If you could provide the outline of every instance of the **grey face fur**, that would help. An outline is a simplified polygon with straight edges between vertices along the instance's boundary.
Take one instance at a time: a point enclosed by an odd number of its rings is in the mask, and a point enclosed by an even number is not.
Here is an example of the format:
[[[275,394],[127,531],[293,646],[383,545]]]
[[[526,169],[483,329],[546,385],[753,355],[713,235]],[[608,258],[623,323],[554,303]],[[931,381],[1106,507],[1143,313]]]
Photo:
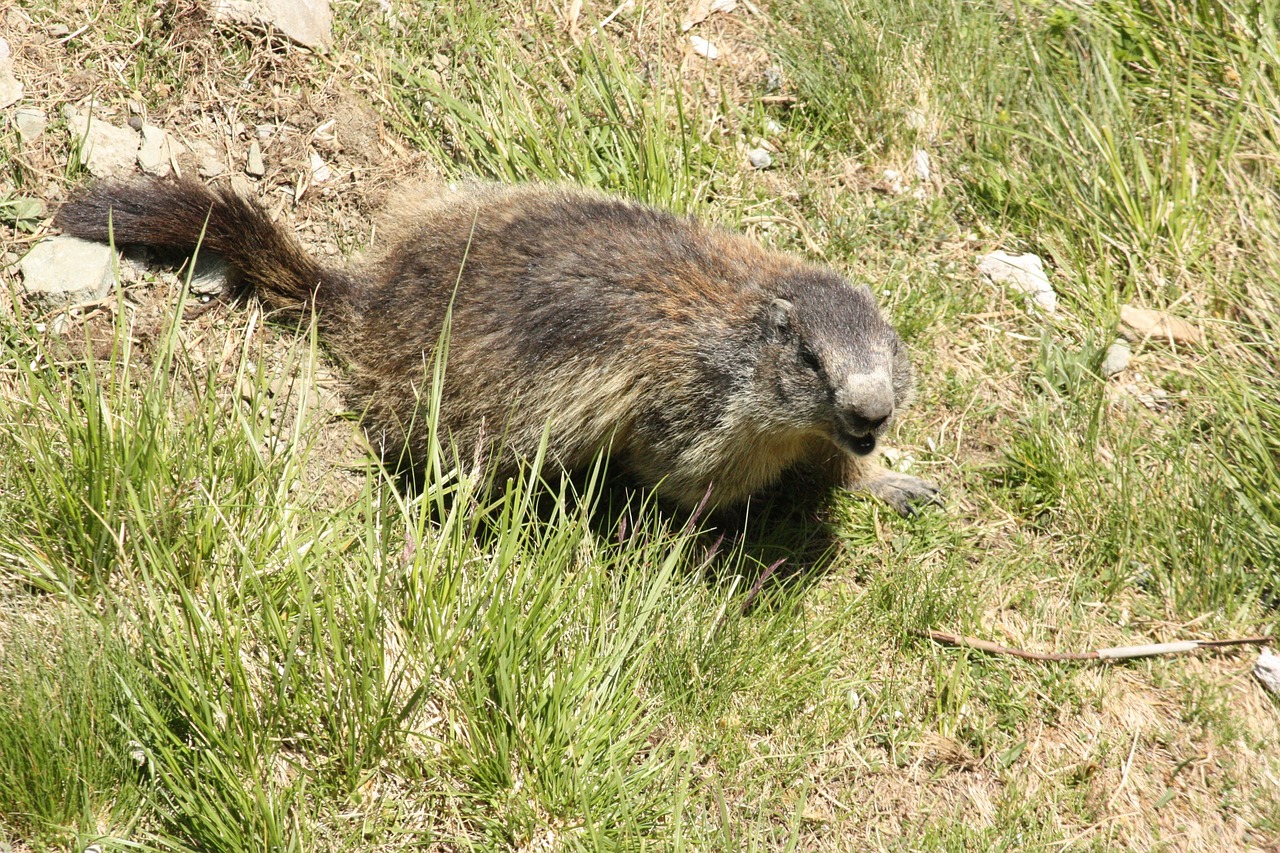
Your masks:
[[[870,455],[897,409],[907,402],[913,379],[900,336],[883,319],[868,288],[853,288],[833,274],[813,273],[782,289],[788,296],[773,299],[763,317],[765,346],[758,379],[767,385],[780,413],[789,414],[794,428],[812,430],[850,454]]]

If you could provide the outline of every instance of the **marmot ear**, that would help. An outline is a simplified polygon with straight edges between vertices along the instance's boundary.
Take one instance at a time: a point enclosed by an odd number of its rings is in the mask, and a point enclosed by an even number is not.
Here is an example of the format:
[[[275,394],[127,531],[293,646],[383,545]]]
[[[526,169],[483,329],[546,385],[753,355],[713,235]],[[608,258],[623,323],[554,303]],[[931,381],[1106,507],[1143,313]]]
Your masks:
[[[779,340],[787,336],[791,327],[791,316],[795,306],[790,301],[780,298],[776,298],[771,302],[766,311],[765,325],[766,339],[772,342]]]

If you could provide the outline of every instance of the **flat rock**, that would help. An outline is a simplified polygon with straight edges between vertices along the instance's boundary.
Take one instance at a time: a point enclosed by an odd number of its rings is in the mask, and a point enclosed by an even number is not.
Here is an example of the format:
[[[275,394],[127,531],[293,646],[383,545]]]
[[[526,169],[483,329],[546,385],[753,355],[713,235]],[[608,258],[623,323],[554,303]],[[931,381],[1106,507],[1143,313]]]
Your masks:
[[[197,172],[201,177],[210,178],[226,173],[227,169],[223,158],[215,147],[203,139],[188,140],[188,146],[197,161]]]
[[[37,140],[43,133],[47,126],[47,115],[37,108],[25,107],[14,111],[14,123],[23,142],[31,142]]]
[[[54,305],[74,304],[102,299],[110,293],[114,280],[114,253],[109,245],[63,235],[49,238],[36,244],[19,262],[25,292]]]
[[[696,25],[704,21],[712,14],[717,12],[730,13],[736,9],[738,0],[694,0],[681,22],[681,32],[687,31]]]
[[[764,147],[751,148],[747,153],[747,158],[753,169],[764,169],[769,168],[772,164],[772,156]]]
[[[171,172],[173,151],[171,143],[166,133],[160,128],[144,124],[141,130],[142,141],[137,153],[137,163],[144,173],[157,177],[165,177]]]
[[[1120,312],[1121,334],[1128,339],[1135,342],[1148,340],[1163,341],[1184,345],[1199,345],[1205,342],[1203,331],[1187,321],[1164,312],[1127,305],[1123,305]]]
[[[1266,690],[1280,697],[1280,657],[1271,652],[1269,648],[1263,648],[1253,667],[1253,673]]]
[[[1100,368],[1104,378],[1110,378],[1119,374],[1127,368],[1131,358],[1132,352],[1129,343],[1123,339],[1118,339],[1110,345],[1106,352],[1105,356]]]
[[[15,78],[10,50],[7,41],[0,37],[0,108],[4,108],[16,103],[21,99],[23,92],[23,85]]]
[[[1057,296],[1050,283],[1040,258],[1033,254],[1012,255],[1000,249],[978,259],[978,271],[994,284],[1005,286],[1027,296],[1046,312],[1052,314],[1056,309]]]
[[[266,168],[264,159],[259,142],[255,139],[250,144],[247,155],[247,159],[245,167],[245,173],[250,176],[260,178],[265,174]]]
[[[79,146],[79,156],[93,176],[100,178],[120,176],[132,172],[141,140],[138,133],[128,127],[120,128],[100,119],[83,114],[68,106],[64,111],[74,146]]]
[[[188,280],[188,287],[192,293],[203,296],[215,296],[229,291],[232,272],[232,268],[221,255],[211,252],[199,252]]]
[[[692,48],[693,52],[705,58],[710,61],[714,61],[719,58],[720,52],[718,47],[707,39],[697,35],[689,36],[689,42]]]
[[[922,149],[916,149],[913,153],[911,167],[917,179],[924,182],[929,182],[932,174],[931,159],[928,153]]]
[[[327,50],[332,45],[332,14],[328,0],[213,0],[212,11],[214,17],[228,19],[244,24],[268,24],[278,29],[290,39],[304,46],[321,51]]]

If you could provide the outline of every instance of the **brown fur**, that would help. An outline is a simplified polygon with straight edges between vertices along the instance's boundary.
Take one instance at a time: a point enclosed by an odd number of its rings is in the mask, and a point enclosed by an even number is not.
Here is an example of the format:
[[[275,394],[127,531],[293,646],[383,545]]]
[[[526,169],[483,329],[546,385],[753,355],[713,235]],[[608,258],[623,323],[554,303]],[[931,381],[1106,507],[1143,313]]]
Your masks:
[[[937,494],[932,484],[881,469],[867,456],[892,416],[908,399],[912,378],[903,346],[865,288],[853,288],[833,272],[765,249],[748,239],[636,204],[568,188],[483,186],[439,191],[401,218],[385,256],[357,272],[323,268],[308,256],[254,202],[192,181],[100,184],[73,199],[58,212],[56,224],[77,237],[189,249],[220,252],[268,306],[296,317],[314,313],[323,338],[350,366],[353,403],[364,410],[365,428],[391,462],[426,459],[426,429],[412,429],[431,390],[433,354],[449,316],[447,375],[441,391],[440,428],[463,460],[480,450],[505,474],[534,455],[546,430],[549,458],[569,471],[588,465],[602,450],[632,478],[685,506],[739,503],[797,467],[831,484],[871,490],[902,511]]]

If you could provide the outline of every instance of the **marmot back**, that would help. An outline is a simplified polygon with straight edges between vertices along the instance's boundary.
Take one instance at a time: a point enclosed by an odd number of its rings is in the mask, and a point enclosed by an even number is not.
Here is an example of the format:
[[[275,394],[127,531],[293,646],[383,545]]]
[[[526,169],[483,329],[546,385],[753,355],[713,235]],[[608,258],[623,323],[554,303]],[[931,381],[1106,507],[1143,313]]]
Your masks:
[[[318,264],[253,201],[191,181],[138,181],[97,185],[64,205],[54,221],[77,237],[193,250],[197,244],[223,255],[268,306],[296,317],[314,312],[321,336],[350,369],[352,403],[389,464],[426,460],[426,431],[413,429],[431,389],[432,359],[448,317],[447,369],[438,413],[440,433],[462,458],[484,457],[502,477],[535,454],[546,431],[550,460],[570,471],[589,464],[604,450],[613,467],[684,506],[738,504],[797,467],[834,484],[873,491],[902,511],[937,494],[932,484],[879,468],[869,457],[889,421],[910,397],[911,372],[901,339],[882,317],[868,289],[852,287],[832,271],[765,249],[749,239],[642,205],[568,188],[486,186],[442,192],[418,206],[381,259],[357,271],[329,269]]]

